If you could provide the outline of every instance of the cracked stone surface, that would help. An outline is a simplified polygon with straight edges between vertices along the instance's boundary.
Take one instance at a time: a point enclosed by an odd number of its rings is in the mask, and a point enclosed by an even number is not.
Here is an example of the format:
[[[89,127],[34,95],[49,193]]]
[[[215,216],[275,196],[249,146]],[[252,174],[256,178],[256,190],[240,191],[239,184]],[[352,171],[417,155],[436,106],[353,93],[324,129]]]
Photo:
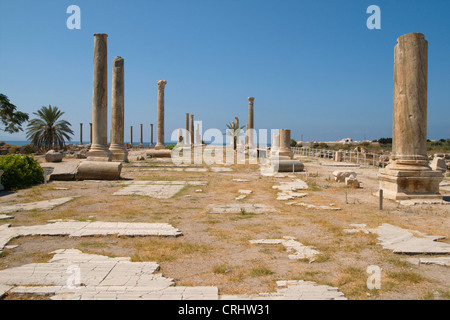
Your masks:
[[[0,226],[0,251],[13,238],[24,236],[33,236],[37,235],[82,237],[98,235],[106,236],[108,235],[129,236],[159,236],[176,237],[182,235],[181,231],[166,223],[136,223],[114,222],[104,222],[97,221],[93,222],[56,222],[43,225],[23,226],[9,228],[9,224]]]
[[[293,205],[302,206],[308,209],[319,210],[328,210],[335,211],[342,210],[341,208],[335,207],[331,205],[329,206],[325,206],[323,205],[319,206],[311,204],[309,204],[301,202],[291,202],[290,205]]]
[[[345,299],[344,295],[336,288],[324,285],[318,285],[313,282],[299,281],[277,281],[277,292],[271,293],[262,293],[255,295],[227,295],[219,296],[217,286],[200,286],[196,287],[174,286],[174,280],[154,272],[159,271],[159,265],[155,262],[131,262],[130,258],[125,257],[111,258],[105,256],[83,253],[76,249],[61,249],[52,252],[55,256],[47,263],[34,263],[0,271],[0,296],[7,292],[19,294],[50,295],[53,300],[84,300],[117,299],[124,300],[128,299],[139,300],[182,300],[193,299],[197,300],[238,299],[255,299],[262,300],[281,299],[285,300],[296,299]],[[76,274],[80,274],[77,280]]]
[[[428,264],[433,264],[443,266],[450,266],[450,257],[435,257],[431,258],[425,258],[413,259],[415,258],[408,259],[408,262],[415,265]]]
[[[325,285],[318,285],[313,282],[300,280],[283,280],[281,281],[277,281],[277,292],[273,293],[262,293],[254,295],[222,295],[220,300],[234,300],[232,299],[241,300],[346,300],[344,294],[340,292],[338,288]]]
[[[4,205],[1,206],[0,211],[2,213],[8,213],[20,211],[25,211],[37,209],[38,210],[49,210],[59,205],[61,205],[76,198],[77,197],[66,197],[54,199],[35,202],[22,204]]]
[[[232,172],[233,170],[234,169],[223,167],[211,167],[211,171],[218,173],[227,172]]]
[[[121,189],[114,193],[114,195],[136,195],[147,196],[155,198],[164,199],[170,198],[180,191],[184,187],[188,185],[206,185],[207,181],[129,181],[127,186]]]
[[[230,204],[219,205],[215,204],[215,205],[209,205],[210,211],[209,213],[215,214],[226,213],[241,213],[243,209],[247,213],[263,214],[264,213],[276,213],[277,211],[272,207],[264,204],[236,203],[228,203]]]
[[[404,229],[385,223],[374,229],[366,229],[365,224],[355,225],[360,226],[352,229],[345,229],[347,233],[353,233],[361,231],[378,234],[378,239],[382,242],[378,243],[385,249],[391,250],[395,253],[404,254],[450,254],[450,244],[436,241],[444,239],[446,238],[442,236],[427,235],[418,231]]]
[[[297,241],[292,237],[283,237],[283,239],[268,239],[250,240],[249,242],[253,244],[281,244],[286,247],[288,253],[292,253],[288,255],[289,259],[297,260],[298,259],[310,259],[311,262],[314,257],[320,253],[320,252],[311,248],[312,247],[305,246],[301,243]]]
[[[298,190],[307,189],[308,185],[302,180],[298,179],[294,179],[294,181],[290,182],[282,182],[281,181],[279,185],[274,185],[273,188],[276,189],[280,190],[277,194],[277,200],[281,201],[292,200],[295,198],[300,198],[304,197],[308,194],[306,193],[302,193],[298,192]]]

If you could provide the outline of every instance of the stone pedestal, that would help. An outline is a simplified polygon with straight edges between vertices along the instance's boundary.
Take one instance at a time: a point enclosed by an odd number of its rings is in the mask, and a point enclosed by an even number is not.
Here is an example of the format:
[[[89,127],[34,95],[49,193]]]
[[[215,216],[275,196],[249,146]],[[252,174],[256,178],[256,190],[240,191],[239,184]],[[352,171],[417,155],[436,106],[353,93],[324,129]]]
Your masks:
[[[439,184],[443,177],[441,172],[433,171],[428,164],[428,158],[426,150],[427,128],[427,56],[428,44],[421,33],[411,33],[399,37],[395,46],[394,67],[393,129],[393,140],[391,161],[387,167],[379,171],[380,188],[383,192],[384,197],[395,200],[401,200],[418,198],[431,199],[443,199],[439,192]]]
[[[280,159],[292,159],[294,154],[293,153],[290,146],[291,135],[291,131],[288,129],[280,129],[280,144],[279,148],[278,155]]]
[[[107,64],[107,34],[94,34],[94,58],[93,81],[93,105],[92,116],[93,132],[92,143],[89,151],[87,154],[87,161],[111,161],[112,156],[107,145]]]
[[[124,144],[124,59],[120,57],[115,57],[113,61],[112,84],[111,114],[111,142],[109,150],[112,154],[112,160],[115,161],[128,162],[128,153]]]
[[[159,80],[158,82],[157,80],[158,89],[157,112],[157,143],[155,147],[156,150],[163,149],[165,149],[164,138],[164,94],[165,86],[168,82],[165,80]]]

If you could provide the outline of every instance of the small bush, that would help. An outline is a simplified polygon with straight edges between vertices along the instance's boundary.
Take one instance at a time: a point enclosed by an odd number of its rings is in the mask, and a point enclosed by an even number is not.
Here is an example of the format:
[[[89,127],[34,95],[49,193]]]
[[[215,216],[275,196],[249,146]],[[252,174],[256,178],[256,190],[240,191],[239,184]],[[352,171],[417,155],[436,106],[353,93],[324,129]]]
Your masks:
[[[297,143],[296,140],[292,139],[290,141],[290,147],[297,147]]]
[[[0,157],[0,170],[5,171],[1,177],[1,182],[5,189],[12,191],[29,187],[44,182],[44,170],[34,158],[27,155],[8,155],[6,156]]]
[[[177,146],[174,144],[170,145],[168,145],[167,144],[166,149],[172,150]]]

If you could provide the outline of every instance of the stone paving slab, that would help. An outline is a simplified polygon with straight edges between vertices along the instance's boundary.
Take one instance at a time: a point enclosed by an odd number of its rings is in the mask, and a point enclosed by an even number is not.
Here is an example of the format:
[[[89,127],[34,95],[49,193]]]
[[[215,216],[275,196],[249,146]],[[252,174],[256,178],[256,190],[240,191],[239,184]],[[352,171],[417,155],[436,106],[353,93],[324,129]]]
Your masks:
[[[13,288],[12,286],[2,285],[0,285],[0,300],[5,294],[6,293]]]
[[[262,293],[255,295],[227,295],[219,296],[218,288],[214,286],[180,287],[174,286],[174,280],[155,273],[160,268],[156,262],[131,262],[130,258],[124,257],[113,258],[92,254],[86,254],[76,249],[62,249],[51,252],[55,255],[48,263],[36,263],[24,265],[19,267],[0,270],[0,294],[7,292],[18,294],[49,295],[54,300],[139,300],[188,300],[247,299],[269,300],[274,299],[345,299],[344,295],[336,288],[303,281],[277,281],[277,293]],[[79,270],[79,283],[73,276],[72,270]]]
[[[211,167],[211,171],[218,173],[228,172],[232,172],[233,170],[234,169],[223,167]]]
[[[233,182],[251,182],[251,180],[245,179],[232,179]]]
[[[432,264],[437,265],[450,267],[450,257],[434,257],[432,258],[423,258],[415,259],[413,258],[406,260],[410,263],[415,265],[428,264]]]
[[[239,203],[229,203],[227,204],[214,204],[208,206],[210,210],[209,213],[213,214],[230,213],[242,213],[244,209],[246,213],[264,214],[265,213],[275,213],[279,212],[272,207],[264,204]]]
[[[302,206],[308,209],[319,210],[325,210],[338,211],[343,209],[336,207],[335,207],[331,205],[329,206],[325,206],[323,205],[319,206],[311,204],[309,204],[301,202],[294,202],[289,204],[293,205]]]
[[[100,235],[107,236],[107,235],[130,236],[159,236],[176,237],[182,235],[180,230],[165,223],[135,223],[113,222],[75,222],[59,222],[43,225],[23,226],[10,228],[8,224],[0,227],[0,251],[11,239],[22,236],[34,236],[38,235],[45,236],[59,236],[82,237]]]
[[[385,223],[377,228],[371,229],[367,229],[364,224],[354,224],[352,229],[345,229],[344,231],[348,233],[354,233],[362,231],[366,233],[374,233],[378,235],[378,239],[382,242],[378,243],[384,247],[382,248],[391,250],[395,253],[404,254],[450,254],[450,244],[436,241],[444,239],[446,238],[442,236],[427,235],[418,231],[404,229]]]
[[[190,185],[197,186],[202,185],[206,185],[207,181],[129,181],[126,182],[127,186],[117,191],[112,195],[134,195],[147,196],[160,199],[167,199],[172,197],[180,191],[181,191],[184,186]]]
[[[5,220],[12,219],[14,218],[13,216],[3,215],[5,214],[0,214],[0,220]]]
[[[253,244],[281,244],[286,247],[288,253],[293,253],[288,255],[288,258],[293,260],[304,259],[310,259],[310,261],[313,261],[316,255],[320,254],[320,252],[311,248],[312,247],[305,246],[299,242],[294,239],[296,238],[290,237],[283,237],[283,239],[268,239],[250,240],[249,242]]]
[[[66,197],[54,199],[35,202],[22,204],[4,205],[0,206],[0,213],[8,213],[20,211],[25,211],[37,209],[38,210],[50,210],[59,205],[61,205],[78,197]]]
[[[324,285],[318,285],[313,282],[298,280],[291,280],[287,281],[277,281],[277,292],[273,293],[263,293],[251,295],[223,295],[219,298],[222,300],[346,300],[346,299],[343,293],[339,292],[338,288]]]

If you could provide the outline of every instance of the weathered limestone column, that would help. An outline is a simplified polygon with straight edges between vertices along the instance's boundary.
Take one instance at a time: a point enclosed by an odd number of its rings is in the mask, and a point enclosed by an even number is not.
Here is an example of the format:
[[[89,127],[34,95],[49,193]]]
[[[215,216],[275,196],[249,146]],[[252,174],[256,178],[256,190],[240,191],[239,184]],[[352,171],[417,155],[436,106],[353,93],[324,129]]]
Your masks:
[[[185,116],[185,132],[184,143],[185,145],[189,145],[190,144],[190,140],[189,119],[189,113],[186,113]]]
[[[112,156],[107,146],[107,65],[107,34],[94,34],[94,52],[93,85],[93,108],[92,112],[93,136],[92,144],[88,153],[87,154],[87,160],[94,161],[111,161]]]
[[[83,145],[83,137],[82,133],[83,123],[80,123],[80,138],[79,145]]]
[[[393,106],[393,138],[391,162],[385,169],[380,169],[380,189],[383,189],[383,195],[387,198],[397,200],[416,198],[422,198],[443,199],[439,192],[439,183],[443,178],[441,173],[434,171],[429,167],[426,147],[427,131],[427,81],[428,43],[422,33],[409,33],[398,38],[394,53],[394,83]]]
[[[248,112],[248,118],[247,137],[247,145],[253,145],[254,116],[254,97],[249,97],[248,100],[249,105]]]
[[[157,143],[155,147],[155,149],[165,149],[164,138],[164,94],[165,86],[168,82],[165,80],[159,80],[158,82],[157,80],[158,90],[157,111]]]
[[[291,130],[287,129],[280,129],[280,135],[279,133],[280,139],[279,146],[279,150],[278,155],[279,153],[280,158],[283,157],[291,159],[293,158],[293,153],[290,147],[291,134]]]
[[[153,147],[153,124],[150,124],[150,127],[151,139],[149,147]]]
[[[194,144],[194,137],[195,139],[194,132],[195,134],[194,129],[194,116],[192,113],[190,116],[190,145],[193,146]]]
[[[90,145],[92,145],[92,123],[89,123],[90,127]]]
[[[143,124],[140,124],[140,145],[138,146],[143,147]]]
[[[130,140],[131,148],[133,148],[133,126],[130,126]]]
[[[197,123],[195,133],[195,137],[194,144],[196,145],[200,145],[202,144],[200,130],[199,123]]]
[[[111,142],[109,150],[112,154],[112,160],[115,161],[128,162],[128,153],[124,144],[124,59],[120,57],[115,57],[113,61],[112,82],[111,114]]]

